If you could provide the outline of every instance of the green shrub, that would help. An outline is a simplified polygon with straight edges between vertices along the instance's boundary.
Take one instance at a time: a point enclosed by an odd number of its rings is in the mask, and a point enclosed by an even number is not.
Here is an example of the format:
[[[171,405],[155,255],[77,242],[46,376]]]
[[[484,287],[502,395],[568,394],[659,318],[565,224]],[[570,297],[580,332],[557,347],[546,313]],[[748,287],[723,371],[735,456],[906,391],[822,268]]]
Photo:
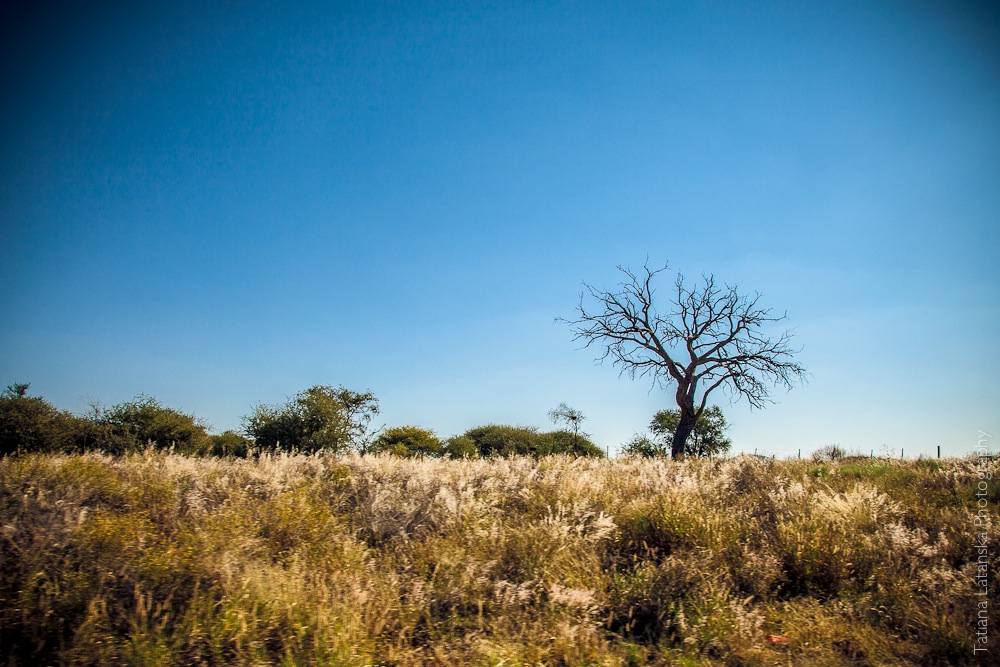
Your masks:
[[[443,444],[433,431],[414,426],[400,426],[385,430],[373,443],[369,450],[372,454],[385,452],[405,457],[422,456],[441,456],[444,451]]]
[[[214,434],[209,436],[211,444],[210,454],[217,456],[232,456],[246,458],[249,454],[254,442],[230,429],[220,434]]]
[[[624,456],[651,458],[655,456],[668,456],[670,453],[670,449],[662,444],[657,442],[642,434],[637,434],[633,436],[634,437],[622,446],[621,454]]]
[[[480,456],[476,443],[469,437],[463,435],[461,436],[454,436],[448,439],[444,446],[444,454],[450,458],[462,459],[477,458]]]
[[[151,445],[159,449],[174,448],[178,453],[203,454],[209,451],[212,445],[205,426],[195,417],[170,408],[163,407],[155,398],[140,394],[135,399],[121,403],[98,413],[95,422],[102,429],[98,434],[98,447],[110,453],[115,454],[141,450]]]
[[[0,396],[0,455],[33,452],[56,452],[75,451],[85,448],[93,438],[92,422],[56,408],[44,399],[27,395],[28,383],[9,385]]]
[[[471,428],[464,435],[474,443],[481,456],[486,457],[509,457],[519,455],[536,455],[537,429],[530,427],[523,427],[493,424]]]
[[[251,414],[243,418],[245,432],[260,448],[289,451],[314,452],[324,450],[342,453],[352,448],[363,449],[368,443],[368,424],[379,411],[378,401],[373,394],[354,392],[343,387],[322,386],[316,385],[299,393],[283,406],[258,405]]]
[[[686,456],[704,457],[725,454],[731,446],[731,440],[724,435],[729,426],[719,406],[710,406],[705,409],[697,419],[694,428],[684,446],[684,452]],[[674,434],[680,422],[680,410],[672,409],[657,411],[648,427],[659,439],[663,448],[669,453]]]
[[[566,430],[558,430],[556,431],[539,434],[537,440],[536,450],[539,455],[566,454],[585,456],[603,457],[605,454],[603,450],[582,434],[575,434]]]
[[[480,455],[484,457],[543,456],[558,454],[572,454],[588,456],[604,456],[603,451],[585,436],[562,430],[544,433],[539,433],[536,428],[504,425],[486,425],[469,429],[462,437],[471,441]]]

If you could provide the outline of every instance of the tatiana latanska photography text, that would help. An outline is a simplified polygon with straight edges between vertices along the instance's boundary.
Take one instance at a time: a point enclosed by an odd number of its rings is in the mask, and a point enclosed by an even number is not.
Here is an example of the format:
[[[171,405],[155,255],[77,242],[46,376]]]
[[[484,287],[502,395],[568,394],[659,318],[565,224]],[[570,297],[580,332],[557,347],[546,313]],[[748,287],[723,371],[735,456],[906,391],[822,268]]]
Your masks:
[[[973,518],[974,533],[974,546],[977,564],[975,578],[977,601],[977,616],[975,634],[974,655],[988,652],[989,628],[989,605],[988,601],[989,579],[989,566],[988,541],[991,524],[988,507],[989,502],[988,489],[992,476],[989,465],[991,459],[988,449],[988,442],[992,436],[980,429],[976,450],[978,462],[976,489],[976,511]]]

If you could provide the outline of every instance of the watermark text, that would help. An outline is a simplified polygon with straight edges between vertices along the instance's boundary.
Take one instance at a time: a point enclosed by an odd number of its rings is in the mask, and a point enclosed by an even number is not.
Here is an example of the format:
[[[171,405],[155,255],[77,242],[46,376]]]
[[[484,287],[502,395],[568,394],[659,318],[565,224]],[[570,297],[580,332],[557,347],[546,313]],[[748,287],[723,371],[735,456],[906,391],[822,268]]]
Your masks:
[[[990,434],[980,430],[975,451],[976,458],[975,509],[973,516],[973,545],[976,568],[974,577],[976,601],[976,620],[973,653],[988,652],[990,611],[988,599],[990,581],[988,544],[990,531],[992,527],[989,509],[989,485],[992,478],[989,449]]]

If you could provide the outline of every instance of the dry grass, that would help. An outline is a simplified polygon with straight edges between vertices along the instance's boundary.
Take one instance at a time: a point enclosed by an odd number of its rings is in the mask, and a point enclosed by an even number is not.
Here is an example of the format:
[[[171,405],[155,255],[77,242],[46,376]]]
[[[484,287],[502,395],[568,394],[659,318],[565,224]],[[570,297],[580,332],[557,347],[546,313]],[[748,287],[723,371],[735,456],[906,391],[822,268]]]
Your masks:
[[[976,607],[974,529],[975,460],[896,462],[850,459],[831,463],[762,461],[748,457],[722,461],[605,460],[595,459],[424,460],[350,456],[265,456],[257,460],[224,460],[151,453],[123,457],[35,455],[0,459],[0,657],[6,664],[447,665],[971,665]],[[999,530],[990,529],[991,568],[1000,552]],[[995,522],[999,499],[991,486],[990,513]],[[788,636],[785,643],[770,643],[768,635]]]

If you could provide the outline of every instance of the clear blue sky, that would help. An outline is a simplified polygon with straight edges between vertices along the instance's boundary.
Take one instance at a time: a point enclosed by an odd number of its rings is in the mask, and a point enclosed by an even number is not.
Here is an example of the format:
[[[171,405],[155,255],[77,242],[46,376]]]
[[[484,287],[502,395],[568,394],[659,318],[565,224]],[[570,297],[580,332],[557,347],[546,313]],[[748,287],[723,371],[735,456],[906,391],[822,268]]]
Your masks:
[[[315,383],[373,390],[382,403],[381,423],[422,425],[447,436],[489,421],[548,427],[546,412],[563,401],[584,412],[594,441],[613,450],[671,402],[671,394],[594,363],[555,316],[571,316],[584,280],[609,289],[619,281],[614,266],[667,261],[690,277],[705,272],[763,294],[763,303],[787,315],[812,380],[760,412],[718,397],[731,422],[735,449],[788,455],[836,442],[849,449],[964,454],[975,446],[979,428],[1000,438],[1000,23],[991,3],[915,2],[341,3],[277,2],[36,5],[29,16],[3,8],[0,132],[0,384],[24,382],[62,408],[83,412],[91,399],[113,405],[143,391],[222,430],[235,427],[257,402],[276,403]]]

